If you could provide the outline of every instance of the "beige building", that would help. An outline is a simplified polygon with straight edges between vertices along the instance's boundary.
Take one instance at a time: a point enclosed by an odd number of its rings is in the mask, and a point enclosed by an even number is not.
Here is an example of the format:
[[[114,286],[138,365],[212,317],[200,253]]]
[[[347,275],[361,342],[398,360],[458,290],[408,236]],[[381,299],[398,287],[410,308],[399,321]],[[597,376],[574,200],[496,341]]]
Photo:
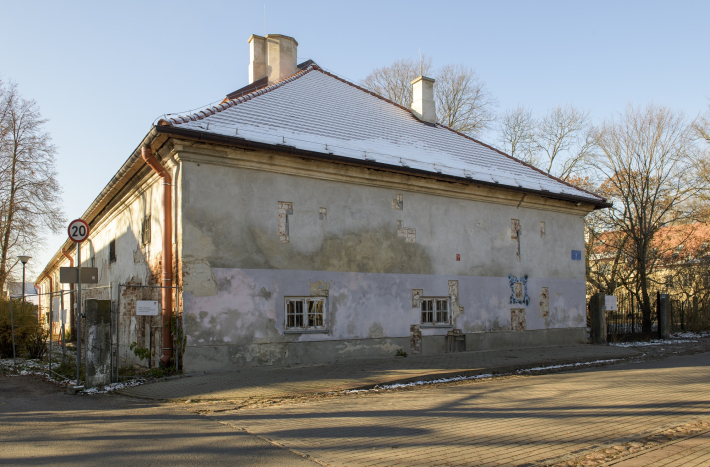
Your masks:
[[[393,356],[399,348],[409,353],[446,352],[447,335],[463,336],[466,350],[586,342],[585,313],[584,216],[593,209],[608,206],[604,199],[554,178],[480,142],[436,123],[432,80],[423,76],[414,81],[415,101],[409,110],[323,70],[312,61],[296,65],[297,41],[284,35],[251,36],[248,86],[227,95],[221,104],[191,115],[166,118],[154,126],[82,217],[93,227],[90,238],[82,247],[82,263],[99,268],[99,287],[111,284],[118,317],[119,358],[136,360],[127,349],[131,343],[146,347],[151,326],[157,326],[155,352],[168,362],[176,346],[169,327],[160,327],[161,319],[135,315],[135,299],[160,299],[165,325],[176,315],[185,333],[184,370],[223,370],[258,365],[312,363],[367,356]],[[48,264],[38,281],[44,291],[57,290],[57,267],[68,265],[74,246],[67,242]],[[176,286],[159,294],[155,289],[119,288],[119,284],[162,285]]]

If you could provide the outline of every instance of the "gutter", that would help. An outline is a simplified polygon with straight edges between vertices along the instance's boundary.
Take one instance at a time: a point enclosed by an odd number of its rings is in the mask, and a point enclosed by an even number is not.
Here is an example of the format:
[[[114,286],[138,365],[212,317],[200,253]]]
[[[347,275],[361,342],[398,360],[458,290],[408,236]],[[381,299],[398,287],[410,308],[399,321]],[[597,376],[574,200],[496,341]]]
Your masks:
[[[290,155],[365,167],[393,172],[415,175],[444,181],[487,186],[518,192],[537,195],[547,198],[571,202],[576,205],[585,204],[592,204],[595,210],[612,207],[612,203],[608,202],[604,199],[597,202],[584,197],[529,189],[521,187],[504,186],[492,182],[482,181],[450,175],[440,174],[434,175],[430,172],[418,169],[403,167],[396,167],[391,165],[370,161],[300,149],[288,145],[261,143],[234,136],[217,135],[201,131],[160,125],[153,128],[156,133],[180,137],[196,141],[227,145],[247,149],[256,149],[276,151]]]
[[[172,309],[172,267],[173,263],[172,246],[172,232],[173,228],[172,209],[172,177],[156,158],[150,146],[143,146],[141,150],[142,157],[146,163],[162,180],[163,193],[162,200],[162,258],[161,262],[162,274],[161,302],[162,308],[162,355],[160,361],[164,366],[168,366],[173,354],[173,339],[171,327]]]

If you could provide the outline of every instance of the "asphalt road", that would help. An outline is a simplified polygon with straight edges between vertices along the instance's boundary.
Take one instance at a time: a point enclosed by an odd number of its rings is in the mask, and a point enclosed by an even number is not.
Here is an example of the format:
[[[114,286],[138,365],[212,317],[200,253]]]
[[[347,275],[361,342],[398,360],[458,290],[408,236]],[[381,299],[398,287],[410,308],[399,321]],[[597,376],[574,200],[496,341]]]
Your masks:
[[[236,408],[226,403],[160,403],[117,396],[66,396],[51,384],[29,377],[0,377],[0,465],[168,465],[172,466],[315,465],[310,459],[332,466],[447,465],[546,465],[600,450],[639,450],[628,441],[639,440],[671,427],[710,420],[710,352],[651,361],[621,364],[579,371],[531,376],[517,376],[405,390],[276,401],[262,406]],[[669,453],[684,462],[683,446],[707,453],[707,437],[696,437],[694,441],[678,442],[673,449],[656,450],[655,457]]]
[[[186,410],[178,405],[149,403],[133,399],[106,395],[82,396],[68,396],[58,390],[56,386],[33,377],[0,377],[0,466],[60,465],[85,466],[150,466],[155,465],[196,467],[205,465],[210,466],[258,465],[271,466],[314,466],[312,462],[237,428],[231,427]]]

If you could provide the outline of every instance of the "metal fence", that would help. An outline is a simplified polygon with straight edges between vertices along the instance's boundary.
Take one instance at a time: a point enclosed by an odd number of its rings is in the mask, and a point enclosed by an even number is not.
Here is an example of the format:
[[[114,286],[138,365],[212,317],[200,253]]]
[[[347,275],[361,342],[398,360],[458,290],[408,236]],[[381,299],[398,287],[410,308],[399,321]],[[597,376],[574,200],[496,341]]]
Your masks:
[[[650,293],[651,310],[650,317],[650,330],[643,331],[643,319],[642,306],[636,295],[625,291],[617,291],[617,310],[606,312],[607,340],[611,342],[658,338],[658,291]],[[680,295],[671,296],[670,307],[671,332],[696,331],[704,329],[710,329],[710,306],[704,306],[696,300],[689,300]]]
[[[131,377],[135,374],[136,366],[150,368],[157,365],[161,355],[162,316],[137,316],[135,303],[139,300],[153,300],[158,302],[162,311],[162,303],[161,290],[167,287],[135,284],[112,284],[104,286],[82,287],[82,313],[86,308],[86,301],[93,299],[111,301],[110,342],[105,343],[111,348],[111,379],[115,382],[124,377]],[[40,293],[26,294],[25,298],[29,300],[36,296],[40,302],[40,320],[48,329],[49,349],[48,361],[52,359],[53,340],[57,339],[61,349],[65,354],[68,342],[64,339],[71,321],[77,320],[77,309],[71,309],[70,303],[74,305],[77,289]],[[179,287],[169,287],[176,292],[171,327],[175,337],[173,344],[173,358],[175,370],[180,370],[182,354],[184,349]],[[20,312],[21,302],[18,297],[12,296],[10,302],[10,310],[13,357],[15,349],[14,338],[15,332],[21,330],[22,325],[14,322],[14,311]],[[149,357],[142,359],[131,350],[131,343],[135,343],[136,348],[149,348]],[[86,361],[87,346],[82,344],[82,362]],[[82,325],[82,342],[86,342],[86,327]],[[52,367],[48,365],[47,370],[53,373]]]

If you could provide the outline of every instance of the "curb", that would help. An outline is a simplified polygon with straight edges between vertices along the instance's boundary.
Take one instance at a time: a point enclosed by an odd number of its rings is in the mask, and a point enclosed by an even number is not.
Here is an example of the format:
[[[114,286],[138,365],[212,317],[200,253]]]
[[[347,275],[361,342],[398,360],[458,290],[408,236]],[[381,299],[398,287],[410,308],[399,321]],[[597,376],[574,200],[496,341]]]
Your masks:
[[[418,374],[413,376],[397,377],[389,379],[385,378],[377,382],[350,386],[338,386],[329,388],[316,392],[301,391],[285,392],[276,397],[291,397],[308,394],[322,394],[333,392],[374,389],[378,386],[398,384],[405,384],[418,381],[429,381],[460,376],[467,377],[489,374],[496,376],[513,375],[517,372],[544,366],[581,364],[593,362],[599,360],[599,356],[587,358],[572,358],[557,360],[551,360],[526,364],[504,366],[463,370],[437,371]],[[153,397],[115,391],[114,394],[137,399],[170,402],[182,402],[196,397],[169,398]],[[601,365],[605,366],[623,363],[629,359],[639,356],[640,352],[634,355],[618,358],[616,362]],[[577,368],[564,368],[559,370],[564,372],[584,370],[591,367],[589,366]],[[231,399],[221,398],[205,398],[196,400],[203,401],[219,401]]]

